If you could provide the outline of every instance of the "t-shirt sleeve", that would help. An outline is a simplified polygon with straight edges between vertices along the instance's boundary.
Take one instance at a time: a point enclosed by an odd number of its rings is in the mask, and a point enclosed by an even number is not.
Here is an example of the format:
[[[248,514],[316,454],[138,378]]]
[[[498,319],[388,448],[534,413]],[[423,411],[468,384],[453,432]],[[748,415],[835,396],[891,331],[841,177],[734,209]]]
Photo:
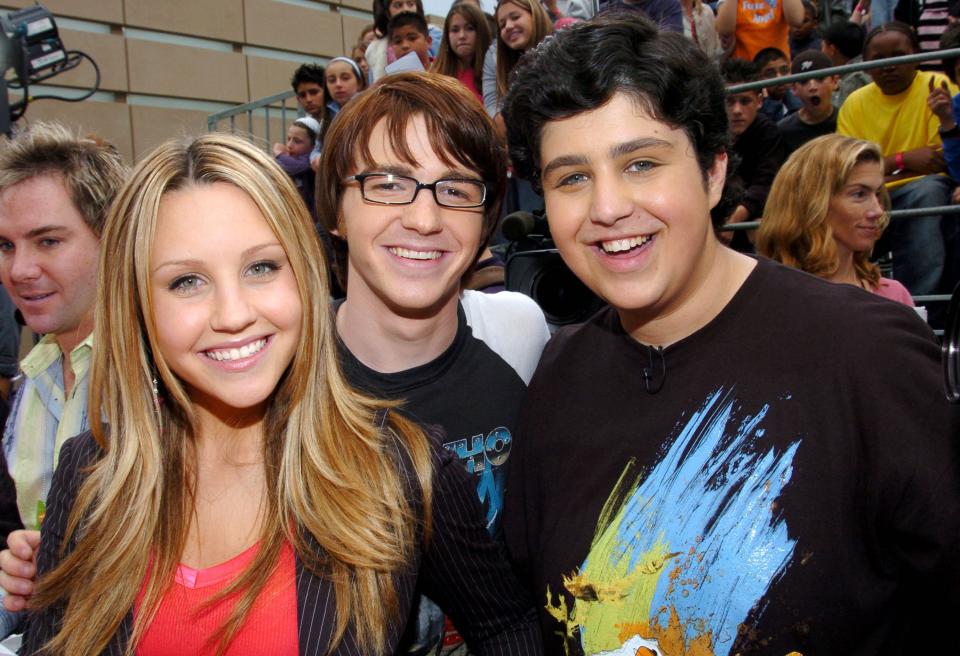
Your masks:
[[[493,118],[500,109],[497,91],[496,74],[496,41],[494,41],[485,54],[482,72],[482,89],[484,106],[489,116]]]
[[[856,361],[864,363],[858,389],[864,447],[864,476],[869,512],[876,523],[878,561],[916,589],[918,602],[911,612],[930,615],[945,608],[960,609],[960,418],[960,407],[948,403],[944,395],[939,349],[929,330],[913,311],[899,304],[885,303],[876,311],[876,329],[863,336]],[[924,624],[934,626],[926,616]]]
[[[432,536],[421,565],[419,582],[425,595],[436,602],[450,617],[474,654],[483,655],[526,655],[540,654],[542,649],[540,635],[532,600],[513,575],[502,547],[489,535],[473,482],[456,460],[446,449],[440,449],[435,457]]]

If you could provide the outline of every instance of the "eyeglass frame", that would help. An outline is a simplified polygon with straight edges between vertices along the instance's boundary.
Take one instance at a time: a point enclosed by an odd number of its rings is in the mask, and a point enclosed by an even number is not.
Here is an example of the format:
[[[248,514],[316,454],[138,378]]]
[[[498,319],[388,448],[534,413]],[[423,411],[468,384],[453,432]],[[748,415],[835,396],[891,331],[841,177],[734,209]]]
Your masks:
[[[341,184],[355,181],[359,183],[362,197],[366,202],[388,206],[413,204],[422,189],[429,189],[432,193],[434,200],[438,206],[453,209],[474,209],[484,207],[486,202],[488,187],[487,183],[482,180],[463,178],[440,178],[431,183],[424,183],[410,176],[400,174],[381,172],[355,174],[342,179]],[[415,182],[414,196],[408,201],[402,202],[392,202],[373,200],[367,197],[364,190],[364,181],[369,178],[379,176],[390,176]],[[482,195],[480,203],[475,205],[450,205],[440,201],[437,195],[437,185],[446,182],[467,182],[481,185]]]

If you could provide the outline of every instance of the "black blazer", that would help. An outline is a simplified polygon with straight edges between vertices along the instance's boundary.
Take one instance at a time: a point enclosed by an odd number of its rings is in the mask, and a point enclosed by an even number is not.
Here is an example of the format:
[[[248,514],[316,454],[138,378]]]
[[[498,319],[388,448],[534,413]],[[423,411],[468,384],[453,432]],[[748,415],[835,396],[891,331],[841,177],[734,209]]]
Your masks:
[[[452,619],[475,655],[521,656],[541,654],[542,646],[532,601],[513,575],[501,549],[489,536],[472,480],[449,452],[434,443],[433,535],[428,548],[420,551],[412,565],[394,577],[403,620],[392,623],[387,629],[387,654],[400,653],[402,637],[414,598],[421,592],[436,602]],[[37,565],[40,577],[57,565],[67,521],[86,467],[97,460],[102,452],[89,432],[65,442],[49,495]],[[334,651],[328,653],[336,608],[332,585],[322,576],[310,571],[296,558],[299,654],[303,656],[319,656],[330,653],[340,656],[371,656],[361,651],[350,628]],[[55,634],[62,618],[63,608],[51,608],[28,616],[21,654],[34,654]],[[133,614],[130,610],[103,654],[122,656],[132,632]],[[402,456],[398,459],[409,480],[414,480],[407,461]],[[72,539],[66,552],[76,547]]]

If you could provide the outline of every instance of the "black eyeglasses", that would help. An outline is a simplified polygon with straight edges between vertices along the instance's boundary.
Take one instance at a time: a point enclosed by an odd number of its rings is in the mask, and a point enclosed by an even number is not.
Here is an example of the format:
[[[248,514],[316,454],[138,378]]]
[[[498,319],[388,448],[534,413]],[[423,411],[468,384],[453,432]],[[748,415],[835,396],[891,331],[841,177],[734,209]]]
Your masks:
[[[343,178],[343,183],[357,181],[360,185],[363,199],[369,202],[386,205],[401,205],[413,203],[421,189],[430,189],[438,205],[461,209],[481,207],[485,203],[487,187],[483,181],[466,179],[441,179],[431,183],[423,183],[411,177],[401,175],[377,173],[364,173]]]

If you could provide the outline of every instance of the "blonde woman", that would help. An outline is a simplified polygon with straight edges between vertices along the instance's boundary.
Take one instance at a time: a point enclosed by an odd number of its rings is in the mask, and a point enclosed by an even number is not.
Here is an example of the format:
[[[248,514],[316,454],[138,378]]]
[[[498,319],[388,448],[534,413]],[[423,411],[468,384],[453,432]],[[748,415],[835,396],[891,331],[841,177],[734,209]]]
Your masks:
[[[329,308],[324,258],[305,208],[288,178],[270,158],[242,139],[213,133],[191,142],[168,142],[140,163],[113,207],[104,231],[92,377],[90,401],[93,431],[66,442],[55,474],[38,559],[39,579],[22,653],[108,654],[391,654],[397,651],[417,584],[443,605],[479,653],[538,654],[528,618],[530,607],[487,535],[472,485],[461,467],[409,420],[349,387],[340,372]]]
[[[913,302],[908,291],[897,281],[881,277],[879,267],[869,259],[874,245],[889,221],[885,211],[888,201],[884,184],[882,155],[875,144],[831,133],[810,141],[794,152],[782,167],[773,182],[757,237],[758,252],[780,262],[834,282],[852,284],[879,295],[912,306]]]

